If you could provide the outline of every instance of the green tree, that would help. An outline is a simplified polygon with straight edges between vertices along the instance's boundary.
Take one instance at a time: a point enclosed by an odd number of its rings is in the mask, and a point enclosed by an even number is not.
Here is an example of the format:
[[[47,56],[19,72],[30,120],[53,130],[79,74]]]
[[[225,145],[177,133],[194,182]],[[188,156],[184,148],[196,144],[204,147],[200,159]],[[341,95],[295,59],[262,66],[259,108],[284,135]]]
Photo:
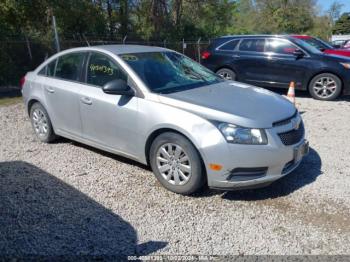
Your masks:
[[[340,18],[336,21],[333,29],[333,33],[336,34],[350,34],[350,13],[343,13]]]
[[[234,23],[231,29],[233,33],[246,33],[288,34],[292,33],[301,34],[307,33],[327,39],[329,36],[331,29],[331,25],[329,17],[324,15],[319,16],[319,12],[316,0],[237,0],[237,8],[238,12],[234,13]]]
[[[200,37],[210,37],[225,34],[232,25],[233,19],[233,11],[236,7],[235,1],[229,0],[140,0],[136,2],[134,11],[135,29],[138,35],[149,39],[154,38],[159,39],[183,39],[181,38],[194,39]]]

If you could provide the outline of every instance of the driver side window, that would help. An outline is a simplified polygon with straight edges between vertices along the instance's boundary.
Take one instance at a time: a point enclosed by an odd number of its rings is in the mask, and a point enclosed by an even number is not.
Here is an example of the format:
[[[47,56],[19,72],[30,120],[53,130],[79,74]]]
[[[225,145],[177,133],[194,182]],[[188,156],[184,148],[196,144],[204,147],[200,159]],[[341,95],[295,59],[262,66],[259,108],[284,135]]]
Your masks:
[[[87,67],[87,83],[93,85],[97,86],[102,87],[107,83],[113,80],[120,79],[127,81],[127,76],[113,60],[107,56],[99,53],[91,53],[89,61]]]

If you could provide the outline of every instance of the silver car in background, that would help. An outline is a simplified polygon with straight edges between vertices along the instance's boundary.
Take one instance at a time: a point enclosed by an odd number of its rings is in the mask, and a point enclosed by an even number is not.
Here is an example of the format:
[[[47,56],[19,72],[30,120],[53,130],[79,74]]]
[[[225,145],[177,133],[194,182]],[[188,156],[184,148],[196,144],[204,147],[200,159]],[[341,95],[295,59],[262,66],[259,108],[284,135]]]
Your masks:
[[[54,55],[38,67],[35,71],[26,74],[22,91],[26,108],[37,136],[42,142],[52,142],[58,135],[150,165],[159,182],[169,190],[182,194],[190,194],[198,190],[204,185],[214,188],[229,190],[265,186],[293,171],[300,163],[308,148],[302,119],[294,105],[284,98],[267,90],[232,81],[225,81],[204,67],[183,55],[167,49],[155,47],[126,45],[112,45],[70,49]]]

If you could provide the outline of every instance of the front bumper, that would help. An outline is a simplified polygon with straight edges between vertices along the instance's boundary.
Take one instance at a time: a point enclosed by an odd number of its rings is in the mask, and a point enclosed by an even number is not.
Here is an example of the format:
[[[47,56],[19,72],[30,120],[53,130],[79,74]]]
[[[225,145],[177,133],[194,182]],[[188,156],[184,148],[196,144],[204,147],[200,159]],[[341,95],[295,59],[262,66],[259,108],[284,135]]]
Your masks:
[[[286,124],[288,125],[271,128],[266,130],[269,142],[268,145],[248,145],[228,144],[226,141],[217,145],[218,152],[215,153],[214,147],[210,149],[212,151],[206,153],[207,159],[212,159],[209,161],[206,160],[208,185],[211,188],[227,190],[233,190],[255,188],[266,186],[279,179],[287,175],[297,168],[308,151],[308,143],[305,139],[305,133],[298,142],[291,145],[285,145],[280,138],[279,134],[293,129],[292,124]],[[218,171],[214,171],[208,168],[209,163],[217,163],[223,166],[222,170]],[[307,148],[306,152],[296,155],[300,150]]]

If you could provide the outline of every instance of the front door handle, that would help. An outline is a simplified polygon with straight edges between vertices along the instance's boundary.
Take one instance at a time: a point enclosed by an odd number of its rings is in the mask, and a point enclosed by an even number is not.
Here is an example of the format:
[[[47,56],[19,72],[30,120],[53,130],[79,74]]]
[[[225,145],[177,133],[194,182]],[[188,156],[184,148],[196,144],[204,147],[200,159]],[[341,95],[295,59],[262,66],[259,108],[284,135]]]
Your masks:
[[[49,87],[45,87],[46,91],[50,93],[54,93],[56,91],[54,89]]]
[[[92,100],[88,97],[82,97],[81,100],[81,102],[85,104],[90,105],[92,104]]]
[[[241,56],[239,55],[235,54],[231,56],[234,58],[239,58]]]

